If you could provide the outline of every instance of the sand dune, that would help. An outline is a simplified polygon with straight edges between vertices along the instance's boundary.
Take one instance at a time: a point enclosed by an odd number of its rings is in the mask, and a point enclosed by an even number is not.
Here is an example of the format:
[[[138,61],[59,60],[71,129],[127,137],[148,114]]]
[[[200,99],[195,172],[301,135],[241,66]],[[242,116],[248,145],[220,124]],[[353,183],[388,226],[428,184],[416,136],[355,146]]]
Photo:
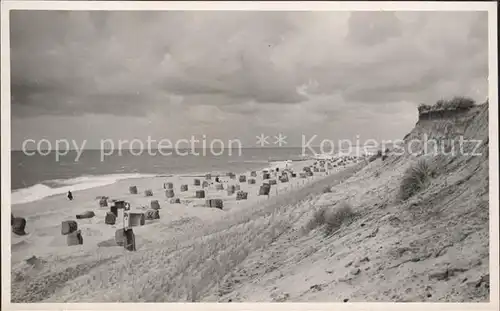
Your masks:
[[[293,178],[287,183],[279,183],[273,188],[269,196],[258,196],[258,189],[263,181],[260,172],[256,178],[257,182],[253,185],[223,176],[220,181],[226,189],[229,184],[239,184],[242,190],[249,193],[248,200],[237,201],[235,194],[229,196],[225,190],[216,190],[212,184],[206,191],[206,198],[220,198],[224,200],[224,210],[205,208],[205,199],[196,199],[193,193],[203,187],[193,185],[194,177],[179,176],[138,178],[118,181],[114,184],[74,192],[75,199],[71,202],[63,195],[54,196],[38,201],[13,206],[12,212],[18,217],[25,217],[28,221],[26,236],[12,236],[13,297],[13,301],[38,301],[47,297],[42,298],[41,293],[47,295],[47,288],[51,288],[50,292],[65,286],[76,278],[82,277],[89,271],[106,266],[106,260],[128,260],[139,255],[127,253],[114,242],[114,231],[122,226],[122,213],[120,209],[116,225],[109,226],[104,223],[104,217],[110,207],[99,207],[97,197],[105,195],[113,199],[122,199],[130,202],[133,211],[142,212],[149,207],[151,200],[158,200],[161,206],[160,219],[149,221],[143,227],[134,227],[138,254],[161,250],[166,251],[171,248],[182,249],[185,243],[191,243],[194,239],[210,238],[246,219],[258,216],[266,205],[269,211],[275,206],[280,205],[293,193],[291,201],[295,201],[297,196],[309,194],[310,190],[301,191],[298,189],[306,189],[319,180],[326,178],[326,173],[318,173],[306,179]],[[66,237],[60,234],[60,225],[62,221],[75,219],[75,215],[86,211],[92,211],[97,215],[89,219],[81,219],[77,221],[84,240],[83,245],[70,247],[66,246]],[[34,255],[48,263],[35,275],[24,273],[27,263],[24,261]],[[176,197],[180,198],[181,204],[171,204],[169,199],[165,197],[163,186],[167,182],[173,182]],[[290,164],[295,171],[301,171],[302,167],[312,164],[312,160]],[[128,193],[130,184],[138,187],[139,193],[135,195]],[[62,277],[60,273],[64,275],[63,280],[50,285],[51,276]],[[179,190],[181,184],[187,184],[189,189],[186,193]],[[77,271],[75,275],[57,271],[62,269]],[[152,189],[153,196],[146,197],[143,192],[147,189]],[[33,283],[36,288],[44,288],[38,296],[36,289],[31,293]],[[330,174],[340,171],[340,168],[331,169]],[[245,175],[250,178],[250,171]],[[50,270],[56,267],[56,271]]]
[[[123,180],[111,185],[76,192],[74,202],[59,196],[13,207],[14,214],[28,218],[27,237],[12,237],[12,298],[14,302],[104,302],[239,301],[438,301],[442,302],[487,301],[489,296],[489,236],[488,161],[487,104],[456,117],[461,121],[445,120],[421,121],[406,139],[416,139],[427,133],[441,138],[445,127],[447,137],[463,133],[470,138],[483,139],[482,156],[453,155],[432,157],[421,153],[398,155],[390,152],[331,172],[316,174],[308,180],[297,178],[272,190],[269,198],[257,195],[261,180],[259,176],[256,185],[241,183],[241,189],[249,192],[249,200],[237,201],[225,191],[208,190],[207,198],[224,198],[224,210],[202,207],[203,200],[194,198],[193,178],[178,176]],[[145,226],[135,227],[137,251],[132,253],[112,244],[114,232],[121,225],[109,226],[103,224],[104,215],[108,208],[99,208],[95,199],[98,194],[128,200],[137,211],[153,199],[160,200],[160,220],[148,221]],[[85,240],[83,245],[67,247],[58,231],[60,222],[88,210],[94,210],[97,217],[77,221]],[[408,198],[401,199],[400,194],[409,168],[419,165],[424,160],[433,172],[426,185]],[[328,222],[310,226],[320,210],[334,210],[342,204],[352,212],[335,227],[327,227]],[[183,204],[171,204],[165,199],[162,183],[173,181]],[[25,261],[34,254],[43,262],[35,267]],[[140,189],[137,195],[128,194],[128,187],[133,184]],[[296,172],[312,162],[294,162]],[[188,184],[190,191],[178,192],[181,184]],[[147,197],[141,192],[151,188],[153,196]],[[236,181],[224,176],[223,184]]]

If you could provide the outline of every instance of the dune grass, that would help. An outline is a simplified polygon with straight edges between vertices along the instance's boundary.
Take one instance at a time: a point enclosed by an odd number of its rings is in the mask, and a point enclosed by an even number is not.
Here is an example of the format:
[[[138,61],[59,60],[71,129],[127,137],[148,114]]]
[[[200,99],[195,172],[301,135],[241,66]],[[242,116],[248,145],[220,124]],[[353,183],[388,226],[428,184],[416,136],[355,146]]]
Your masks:
[[[464,109],[468,109],[472,108],[475,104],[474,100],[470,98],[462,96],[456,96],[450,99],[442,99],[437,101],[436,104],[432,105],[421,104],[417,107],[420,114],[425,113],[432,111],[439,110],[451,110]]]
[[[368,160],[370,162],[372,162],[383,156],[383,154],[382,150],[378,150],[377,153],[369,157]]]
[[[307,221],[312,208],[315,196],[320,195],[325,187],[334,185],[363,167],[363,163],[317,181],[312,182],[285,194],[263,199],[250,207],[230,213],[218,220],[190,232],[174,234],[147,246],[136,252],[122,252],[118,254],[109,249],[100,249],[94,254],[87,254],[82,250],[85,260],[64,261],[56,260],[54,267],[45,267],[43,272],[30,276],[20,270],[18,276],[26,278],[13,284],[14,291],[13,295],[15,302],[97,302],[156,302],[185,301],[190,302],[212,300],[232,291],[231,273],[253,252],[272,244],[284,234],[290,233],[298,222]],[[112,264],[105,264],[107,260],[112,260]],[[333,226],[335,222],[328,221]]]
[[[306,230],[309,231],[313,230],[319,227],[323,227],[325,235],[328,235],[339,229],[341,225],[347,221],[352,219],[355,214],[351,206],[343,201],[333,206],[326,206],[322,207],[315,212],[310,220],[306,226]]]
[[[361,168],[362,164],[311,183],[284,195],[272,196],[268,199],[262,199],[250,208],[231,213],[221,219],[195,231],[159,241],[138,252],[124,253],[118,257],[113,257],[113,264],[101,265],[105,262],[99,254],[108,250],[102,249],[94,255],[85,256],[85,268],[90,267],[88,273],[81,273],[80,262],[69,263],[48,269],[42,275],[38,274],[15,284],[15,301],[78,302],[158,302],[181,301],[194,302],[216,299],[225,293],[232,291],[230,274],[253,252],[272,244],[282,235],[290,232],[295,225],[302,220],[307,221],[306,215],[311,211],[314,197],[321,194],[325,186],[332,186]]]
[[[404,174],[402,182],[400,186],[399,195],[400,199],[404,201],[408,199],[417,193],[428,187],[432,178],[435,175],[434,170],[431,166],[428,160],[420,159],[417,163],[407,169]]]

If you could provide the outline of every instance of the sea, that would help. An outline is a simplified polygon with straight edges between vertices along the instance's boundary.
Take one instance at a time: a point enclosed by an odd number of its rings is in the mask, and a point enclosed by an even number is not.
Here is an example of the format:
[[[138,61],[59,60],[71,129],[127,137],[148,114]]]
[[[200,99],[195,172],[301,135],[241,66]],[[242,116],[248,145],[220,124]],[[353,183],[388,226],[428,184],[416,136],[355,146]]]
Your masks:
[[[188,151],[168,154],[156,152],[146,152],[140,153],[133,150],[122,150],[118,152],[108,152],[104,154],[99,150],[83,150],[78,158],[78,151],[70,151],[64,155],[58,155],[54,152],[28,155],[21,151],[11,151],[11,203],[16,204],[32,202],[54,195],[65,193],[69,190],[74,191],[82,190],[111,184],[123,179],[175,175],[202,175],[206,173],[223,174],[227,172],[240,173],[269,167],[270,163],[286,161],[301,161],[314,155],[308,149],[283,147],[277,148],[267,148],[244,148],[239,151],[231,150],[224,150],[215,155],[200,149],[193,150],[187,155]]]
[[[239,173],[268,167],[270,162],[290,160],[301,160],[305,158],[302,153],[302,148],[246,148],[239,151],[231,150],[224,150],[215,155],[200,149],[191,151],[191,155],[187,150],[169,154],[165,152],[145,152],[141,153],[133,150],[122,150],[118,152],[113,152],[97,150],[82,150],[79,159],[77,151],[70,151],[65,155],[58,155],[54,152],[26,154],[22,151],[11,151],[11,174],[12,204],[26,203],[42,199],[46,197],[67,192],[87,189],[111,184],[123,179],[169,175],[195,175],[209,173],[221,173],[230,172]]]

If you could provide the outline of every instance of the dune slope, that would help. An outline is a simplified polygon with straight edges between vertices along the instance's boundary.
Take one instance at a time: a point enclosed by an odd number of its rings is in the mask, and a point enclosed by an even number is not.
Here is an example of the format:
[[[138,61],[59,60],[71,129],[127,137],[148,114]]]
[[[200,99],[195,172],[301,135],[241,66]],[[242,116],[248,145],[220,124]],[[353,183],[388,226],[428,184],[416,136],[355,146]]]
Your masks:
[[[448,118],[418,121],[414,130],[404,139],[407,144],[413,140],[424,142],[424,135],[440,140],[444,144],[463,135],[466,140],[478,140],[465,145],[463,154],[443,155],[423,154],[425,143],[416,148],[416,155],[395,155],[390,153],[384,161],[380,158],[371,163],[342,184],[333,188],[333,192],[324,194],[314,200],[316,209],[323,205],[332,205],[345,199],[357,213],[356,218],[332,235],[325,237],[319,228],[305,235],[297,235],[290,231],[265,249],[250,256],[225,280],[231,290],[221,296],[213,295],[221,301],[401,301],[469,302],[489,300],[489,255],[488,108],[486,104]],[[398,196],[405,170],[419,159],[426,159],[435,174],[426,188],[403,202]],[[313,214],[304,207],[305,216]]]
[[[320,302],[363,301],[432,301],[453,302],[489,300],[488,105],[481,105],[456,115],[419,121],[404,141],[407,145],[412,141],[423,142],[425,134],[445,143],[445,150],[452,148],[446,142],[463,135],[466,139],[482,140],[477,149],[473,143],[466,146],[464,151],[482,153],[474,156],[461,153],[439,156],[424,154],[424,144],[418,145],[414,154],[389,152],[387,157],[357,165],[313,183],[303,188],[259,203],[212,224],[177,236],[171,227],[172,237],[134,253],[100,250],[97,254],[78,253],[27,269],[22,264],[13,269],[13,302],[157,302],[180,301],[315,301]],[[308,225],[318,209],[335,208],[341,204],[352,207],[353,215],[332,231],[326,233],[324,225],[312,229]],[[408,168],[416,165],[424,159],[432,171],[427,184],[408,198],[401,199],[400,189]],[[324,190],[327,185],[331,192]]]

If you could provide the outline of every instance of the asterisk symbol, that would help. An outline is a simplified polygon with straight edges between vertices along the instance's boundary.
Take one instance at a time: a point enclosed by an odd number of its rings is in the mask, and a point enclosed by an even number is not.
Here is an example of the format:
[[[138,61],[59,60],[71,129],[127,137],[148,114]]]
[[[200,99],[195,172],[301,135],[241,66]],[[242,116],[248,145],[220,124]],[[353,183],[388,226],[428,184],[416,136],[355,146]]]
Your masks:
[[[278,136],[274,136],[275,140],[276,138],[275,144],[277,144],[281,147],[283,144],[287,144],[286,140],[287,136],[282,135],[282,133],[281,134],[280,132]]]
[[[257,140],[257,144],[261,146],[262,147],[263,147],[267,144],[268,144],[270,143],[266,140],[270,137],[269,136],[265,136],[264,134],[259,135],[261,136],[256,136]]]

